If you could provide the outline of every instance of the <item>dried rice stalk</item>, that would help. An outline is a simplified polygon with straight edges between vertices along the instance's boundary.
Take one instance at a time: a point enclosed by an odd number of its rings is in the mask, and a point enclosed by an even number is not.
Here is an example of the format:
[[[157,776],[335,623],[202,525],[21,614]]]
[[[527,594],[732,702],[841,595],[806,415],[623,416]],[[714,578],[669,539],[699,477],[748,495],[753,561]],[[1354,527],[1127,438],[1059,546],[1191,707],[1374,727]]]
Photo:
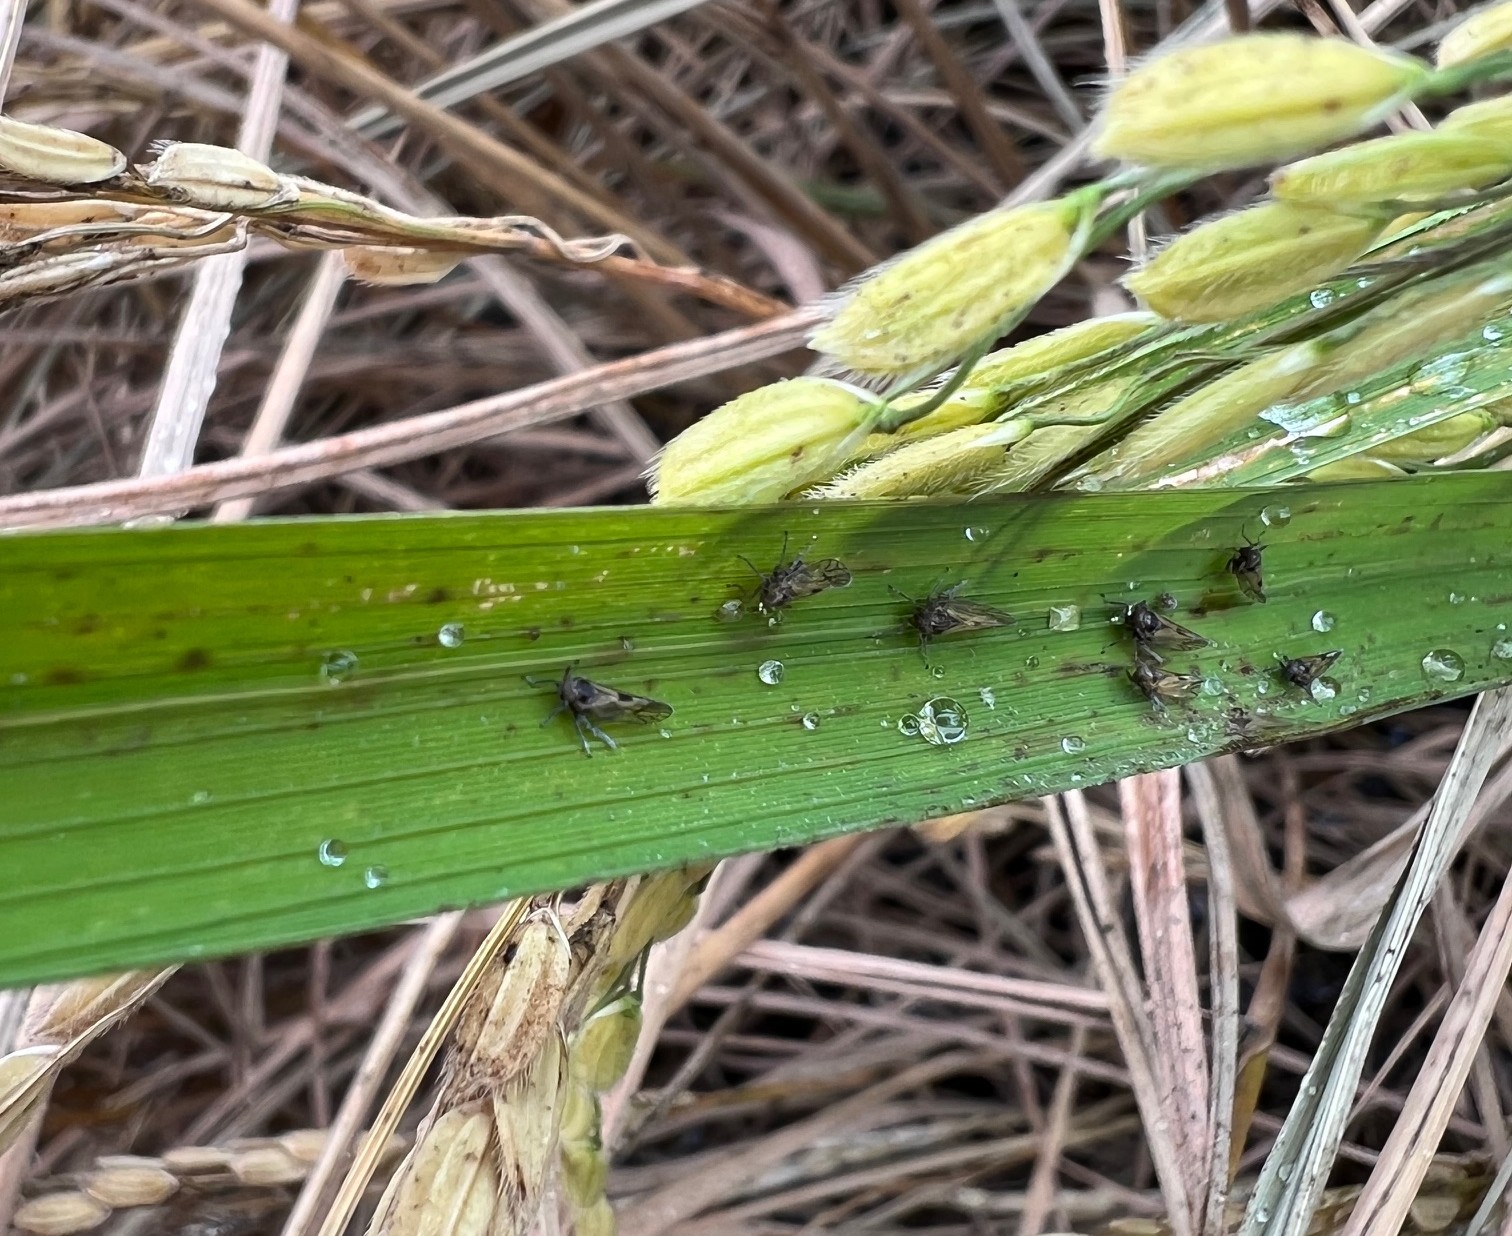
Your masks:
[[[528,1231],[538,1220],[554,1171],[561,1171],[563,1202],[581,1231],[611,1232],[612,1214],[602,1192],[606,1168],[600,1148],[598,1095],[623,1073],[639,1029],[637,985],[642,957],[651,944],[672,935],[690,920],[707,867],[699,867],[593,887],[566,913],[544,899],[507,933],[507,951],[491,935],[482,964],[469,967],[452,996],[460,1002],[440,1088],[411,1149],[390,1180],[368,1229],[370,1236],[507,1236]],[[327,1219],[326,1232],[339,1230],[345,1217],[339,1205]],[[355,1198],[359,1182],[349,1178],[341,1196]]]

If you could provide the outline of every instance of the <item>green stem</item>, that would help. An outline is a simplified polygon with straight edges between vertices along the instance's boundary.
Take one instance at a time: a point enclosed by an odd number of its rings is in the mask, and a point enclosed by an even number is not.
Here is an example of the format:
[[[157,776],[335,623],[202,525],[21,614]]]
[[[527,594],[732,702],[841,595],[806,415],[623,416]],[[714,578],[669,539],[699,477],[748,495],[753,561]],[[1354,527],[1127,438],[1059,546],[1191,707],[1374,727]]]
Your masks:
[[[1498,51],[1479,58],[1446,68],[1435,70],[1414,93],[1414,99],[1420,99],[1461,93],[1473,85],[1495,82],[1512,78],[1512,51]]]

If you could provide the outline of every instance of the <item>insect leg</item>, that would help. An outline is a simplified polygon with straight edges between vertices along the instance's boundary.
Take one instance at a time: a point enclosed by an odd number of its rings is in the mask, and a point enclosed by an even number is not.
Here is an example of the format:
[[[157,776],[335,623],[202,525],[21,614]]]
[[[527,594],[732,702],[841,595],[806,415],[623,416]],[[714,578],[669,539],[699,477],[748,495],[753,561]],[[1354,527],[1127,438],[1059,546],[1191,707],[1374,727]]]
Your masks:
[[[586,736],[590,734],[612,750],[618,750],[618,745],[615,740],[593,722],[590,718],[583,714],[575,714],[574,718],[585,754],[591,754]]]

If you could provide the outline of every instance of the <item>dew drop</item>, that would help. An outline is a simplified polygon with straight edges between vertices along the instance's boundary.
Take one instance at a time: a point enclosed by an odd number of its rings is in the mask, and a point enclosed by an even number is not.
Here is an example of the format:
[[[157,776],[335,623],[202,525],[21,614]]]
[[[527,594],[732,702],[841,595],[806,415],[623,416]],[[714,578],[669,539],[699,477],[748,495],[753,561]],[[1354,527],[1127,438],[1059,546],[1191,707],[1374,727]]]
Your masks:
[[[1512,639],[1503,638],[1494,642],[1491,648],[1491,655],[1495,658],[1501,660],[1512,660]]]
[[[762,662],[758,667],[756,672],[759,680],[766,685],[773,686],[780,684],[784,678],[785,668],[781,660],[769,659]]]
[[[1264,507],[1260,513],[1260,519],[1265,526],[1275,528],[1287,526],[1293,516],[1288,506],[1279,505]]]
[[[913,714],[907,714],[898,720],[897,725],[899,732],[908,737],[918,736],[920,732],[920,718]]]
[[[1062,738],[1060,745],[1062,750],[1067,754],[1078,754],[1085,750],[1086,743],[1083,737],[1076,735],[1068,735]]]
[[[347,859],[347,848],[344,842],[334,838],[327,838],[320,843],[317,850],[318,861],[324,866],[334,868],[342,866]]]
[[[1308,299],[1311,306],[1316,309],[1323,309],[1335,302],[1336,294],[1331,288],[1319,288],[1310,293]]]
[[[339,684],[354,673],[358,665],[358,658],[356,653],[349,650],[337,650],[324,655],[320,669],[320,677],[330,685]]]
[[[633,640],[627,636],[619,636],[619,643],[622,651],[627,652],[633,651],[635,646]]]
[[[372,865],[365,869],[363,875],[363,884],[369,889],[378,889],[388,882],[389,875],[387,868],[381,865]]]
[[[1461,655],[1450,649],[1433,649],[1422,658],[1421,664],[1424,675],[1431,680],[1446,682],[1459,681],[1463,676],[1465,667]]]
[[[1334,615],[1327,611],[1319,610],[1311,617],[1311,625],[1314,630],[1321,633],[1330,631],[1334,628],[1336,621]]]
[[[964,707],[951,697],[937,697],[928,701],[922,706],[918,715],[920,736],[933,745],[953,745],[964,740],[967,734],[969,721]]]
[[[1224,682],[1217,677],[1209,676],[1204,678],[1200,686],[1200,691],[1202,695],[1209,697],[1221,696],[1224,692]]]
[[[1458,605],[1463,604],[1466,599],[1465,594],[1451,590],[1448,594],[1448,602],[1452,605]]]
[[[459,623],[448,623],[441,626],[437,634],[438,643],[443,647],[453,649],[462,645],[464,641],[464,626]]]
[[[988,529],[983,527],[968,527],[964,529],[964,537],[969,541],[976,542],[985,541],[990,534]]]
[[[1326,702],[1335,698],[1337,694],[1337,685],[1326,678],[1316,678],[1309,686],[1309,693],[1316,702]]]
[[[211,800],[211,793],[207,790],[195,790],[191,796],[191,802],[196,805],[201,805],[208,804]]]
[[[801,724],[804,729],[810,731],[818,730],[820,723],[820,719],[817,714],[811,712],[803,715],[801,719]]]
[[[979,688],[979,696],[983,704],[990,710],[995,710],[996,706],[996,700],[995,693],[991,687],[984,687]],[[1512,656],[1511,652],[1508,656]]]
[[[942,679],[945,675],[945,671],[942,666],[936,665],[930,667],[929,673],[936,679]]]
[[[1053,605],[1049,607],[1047,615],[1047,625],[1051,631],[1073,631],[1079,629],[1081,622],[1081,610],[1079,605],[1070,604],[1066,605]]]
[[[1024,660],[1025,667],[1029,669],[1035,669],[1039,667],[1040,663],[1040,659],[1035,655],[1031,655]]]
[[[716,611],[715,616],[719,621],[737,621],[744,615],[744,603],[737,599],[724,602]]]

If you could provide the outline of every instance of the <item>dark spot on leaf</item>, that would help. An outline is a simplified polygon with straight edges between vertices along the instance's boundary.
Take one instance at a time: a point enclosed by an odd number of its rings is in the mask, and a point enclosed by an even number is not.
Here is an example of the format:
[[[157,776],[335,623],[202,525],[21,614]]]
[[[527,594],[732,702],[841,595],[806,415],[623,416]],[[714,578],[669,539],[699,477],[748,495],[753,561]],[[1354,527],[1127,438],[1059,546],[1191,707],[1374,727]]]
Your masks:
[[[318,555],[319,551],[318,545],[314,542],[310,541],[305,541],[298,546],[296,552],[302,556],[311,557]]]
[[[80,669],[73,667],[60,666],[49,670],[44,676],[44,681],[52,685],[75,685],[84,682],[87,676]]]
[[[541,631],[539,627],[526,628],[524,632],[525,637],[532,642],[538,640],[541,636]]]
[[[426,604],[437,604],[449,601],[452,595],[449,589],[439,586],[432,589],[426,598]]]
[[[189,672],[201,670],[208,668],[212,662],[211,654],[204,648],[190,648],[183,653],[176,663],[176,668],[182,671]]]
[[[99,630],[100,622],[99,616],[91,613],[81,616],[73,625],[73,633],[80,635],[87,635]]]

